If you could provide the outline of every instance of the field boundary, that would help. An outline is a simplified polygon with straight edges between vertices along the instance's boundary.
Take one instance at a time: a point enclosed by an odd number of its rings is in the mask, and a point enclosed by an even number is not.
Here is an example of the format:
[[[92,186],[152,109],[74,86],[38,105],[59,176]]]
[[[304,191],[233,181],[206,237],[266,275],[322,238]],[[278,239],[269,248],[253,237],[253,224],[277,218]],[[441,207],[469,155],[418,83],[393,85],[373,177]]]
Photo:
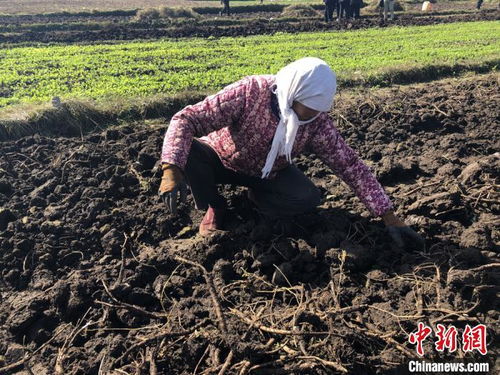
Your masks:
[[[146,8],[120,9],[114,10],[97,10],[74,12],[67,11],[43,13],[33,13],[14,14],[0,13],[0,17],[9,18],[24,18],[41,17],[45,18],[70,17],[108,17],[112,16],[125,17],[134,17],[138,11],[148,9],[155,9],[155,7],[148,7]],[[286,7],[293,4],[263,4],[261,5],[245,5],[231,6],[231,11],[233,14],[267,12],[281,12]],[[408,15],[418,15],[422,16],[437,15],[448,15],[466,13],[476,13],[475,9],[469,10],[449,10],[435,11],[424,13],[413,10],[407,10],[403,12]],[[214,14],[219,14],[221,7],[217,6],[211,7],[199,7],[195,6],[171,7],[166,6],[170,9],[183,8],[190,9],[201,15]],[[304,4],[309,6],[318,11],[324,11],[324,4]],[[365,13],[372,15],[379,13],[371,10]],[[483,9],[482,12],[489,11],[495,11],[495,9]],[[364,7],[368,9],[369,3]],[[413,3],[402,3],[406,5]],[[401,13],[401,11],[397,11],[394,13]]]
[[[195,23],[201,26],[225,26],[246,25],[253,22],[270,21],[266,18],[257,16],[254,18],[217,18],[195,19],[183,17],[173,18],[165,17],[161,17],[151,20],[132,20],[122,23],[132,27],[137,27],[141,28],[154,26],[155,27],[171,27],[182,26]],[[108,27],[113,26],[113,22],[109,21],[100,22],[91,20],[71,23],[63,22],[59,23],[55,22],[48,23],[42,22],[36,22],[32,23],[26,22],[5,24],[0,26],[0,33],[4,33],[24,31],[31,31],[35,32],[46,31],[62,31],[85,30],[84,26],[101,27]],[[477,14],[476,12],[456,10],[458,11],[446,11],[425,13],[417,12],[405,12],[404,16],[411,16],[417,18],[421,18],[468,15],[473,14]],[[288,22],[305,22],[325,18],[319,12],[317,17],[288,17],[282,16],[272,19],[273,22],[281,23]],[[365,13],[363,19],[379,18],[381,16],[377,13]],[[489,9],[480,13],[484,15],[496,14],[498,11]],[[0,15],[0,19],[5,16]]]
[[[80,136],[89,132],[126,122],[145,120],[151,120],[163,118],[167,121],[177,112],[186,106],[198,102],[214,92],[206,91],[202,92],[188,92],[172,96],[167,95],[150,97],[136,100],[108,102],[104,105],[98,102],[75,100],[64,101],[59,107],[55,107],[48,103],[30,111],[24,111],[26,114],[20,118],[15,118],[15,106],[8,108],[10,118],[0,118],[0,142],[18,139],[22,137],[37,134],[52,136]],[[386,79],[376,84],[377,80],[357,80],[345,81],[341,86],[351,89],[366,87],[382,88],[397,85],[417,84],[449,78],[457,78],[466,74],[495,74],[500,63],[500,58],[487,62],[483,65],[430,66],[417,70],[395,71],[391,69],[387,70]]]

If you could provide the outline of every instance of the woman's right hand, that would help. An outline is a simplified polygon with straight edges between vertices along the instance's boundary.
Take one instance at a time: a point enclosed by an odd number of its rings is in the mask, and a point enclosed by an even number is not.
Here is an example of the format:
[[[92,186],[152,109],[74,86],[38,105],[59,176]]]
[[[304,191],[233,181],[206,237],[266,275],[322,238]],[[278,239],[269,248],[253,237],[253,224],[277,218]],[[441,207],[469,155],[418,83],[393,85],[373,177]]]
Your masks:
[[[166,205],[169,212],[173,215],[177,215],[177,203],[180,192],[180,202],[185,201],[187,194],[187,188],[183,174],[180,168],[172,164],[164,163],[162,164],[163,174],[159,189],[159,193],[160,197]]]

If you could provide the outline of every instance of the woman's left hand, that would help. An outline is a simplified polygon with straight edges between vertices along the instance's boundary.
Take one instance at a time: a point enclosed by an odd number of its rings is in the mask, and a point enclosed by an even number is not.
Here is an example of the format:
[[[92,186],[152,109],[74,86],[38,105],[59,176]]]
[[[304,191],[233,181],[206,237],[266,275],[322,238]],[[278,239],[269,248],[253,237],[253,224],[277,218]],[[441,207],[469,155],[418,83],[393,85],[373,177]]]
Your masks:
[[[406,249],[404,248],[419,250],[423,250],[425,246],[425,241],[421,235],[420,235],[410,227],[406,225],[406,223],[398,217],[397,217],[393,211],[390,211],[385,214],[382,217],[387,229],[388,234],[389,234],[396,245],[401,248]]]

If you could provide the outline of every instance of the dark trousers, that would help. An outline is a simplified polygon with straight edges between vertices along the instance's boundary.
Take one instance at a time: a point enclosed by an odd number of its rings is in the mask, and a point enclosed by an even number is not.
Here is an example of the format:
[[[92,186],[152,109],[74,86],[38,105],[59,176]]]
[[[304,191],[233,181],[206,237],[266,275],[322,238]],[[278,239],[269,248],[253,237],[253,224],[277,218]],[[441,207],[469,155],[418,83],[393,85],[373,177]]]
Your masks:
[[[332,0],[331,2],[327,2],[325,5],[325,14],[324,12],[325,18],[325,22],[328,22],[333,20],[333,14],[336,7],[334,2]]]
[[[348,0],[344,0],[346,1],[339,1],[339,11],[338,9],[339,17],[337,18],[344,18],[346,19],[350,17],[351,10],[350,8],[350,4]]]
[[[224,6],[222,10],[220,11],[220,15],[225,14],[230,15],[230,9],[229,2],[223,2],[223,6]]]
[[[360,18],[360,9],[361,5],[359,1],[356,0],[356,1],[351,2],[351,17],[356,19]]]
[[[338,20],[341,16],[341,10],[340,1],[338,0],[335,1],[336,15],[336,16]]]
[[[249,187],[252,191],[253,199],[261,212],[268,216],[278,218],[287,217],[313,210],[320,202],[320,191],[297,167],[291,165],[279,171],[273,179],[263,179],[235,172],[224,167],[215,151],[209,146],[198,139],[194,139],[190,151],[184,171],[187,182],[190,187],[197,209],[205,210],[210,206],[214,208],[220,208],[225,207],[226,201],[218,192],[217,184],[228,184]]]

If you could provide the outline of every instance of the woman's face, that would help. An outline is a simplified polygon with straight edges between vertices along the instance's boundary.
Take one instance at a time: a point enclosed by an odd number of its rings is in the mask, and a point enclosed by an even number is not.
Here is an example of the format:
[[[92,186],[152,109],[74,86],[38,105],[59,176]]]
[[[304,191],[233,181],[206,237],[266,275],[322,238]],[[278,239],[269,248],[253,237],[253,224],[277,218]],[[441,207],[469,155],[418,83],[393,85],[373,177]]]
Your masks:
[[[320,113],[320,111],[317,111],[310,108],[298,102],[294,101],[292,107],[291,107],[297,115],[298,119],[301,121],[305,121],[309,120]]]

